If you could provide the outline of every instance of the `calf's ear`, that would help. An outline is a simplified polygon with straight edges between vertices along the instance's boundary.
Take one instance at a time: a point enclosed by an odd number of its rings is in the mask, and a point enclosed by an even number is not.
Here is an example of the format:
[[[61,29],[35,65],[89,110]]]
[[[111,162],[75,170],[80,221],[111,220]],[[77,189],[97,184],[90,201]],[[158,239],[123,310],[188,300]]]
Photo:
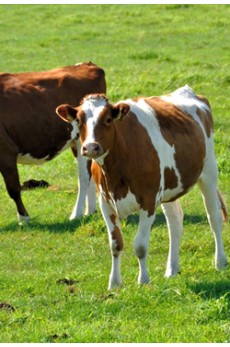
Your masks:
[[[77,117],[77,110],[71,106],[67,104],[64,104],[57,107],[56,110],[57,115],[65,121],[67,122],[71,122],[74,121]]]
[[[128,104],[124,103],[120,102],[122,103],[116,104],[118,105],[113,106],[112,111],[112,116],[114,120],[122,120],[124,116],[125,116],[129,113],[130,107]]]

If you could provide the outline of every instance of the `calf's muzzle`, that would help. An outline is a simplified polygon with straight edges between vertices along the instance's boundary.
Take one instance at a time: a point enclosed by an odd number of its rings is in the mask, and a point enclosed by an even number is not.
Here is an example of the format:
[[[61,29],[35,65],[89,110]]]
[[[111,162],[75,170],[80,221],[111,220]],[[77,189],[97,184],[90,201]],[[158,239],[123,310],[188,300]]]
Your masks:
[[[82,156],[85,156],[91,158],[91,159],[95,159],[99,157],[103,154],[103,149],[101,145],[99,143],[95,142],[90,142],[92,143],[86,143],[82,145],[81,152]]]

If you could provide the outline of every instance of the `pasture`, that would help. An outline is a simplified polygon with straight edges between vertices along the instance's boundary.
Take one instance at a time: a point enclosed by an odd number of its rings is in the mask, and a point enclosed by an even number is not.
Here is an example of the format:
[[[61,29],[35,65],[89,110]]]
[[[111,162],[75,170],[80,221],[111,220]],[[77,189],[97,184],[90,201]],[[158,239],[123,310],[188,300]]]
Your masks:
[[[181,275],[169,280],[164,279],[168,248],[168,236],[165,221],[160,208],[153,226],[149,249],[148,266],[151,283],[140,288],[137,284],[138,267],[133,248],[133,242],[137,229],[138,215],[133,215],[122,221],[125,249],[122,256],[123,287],[119,290],[107,291],[107,283],[111,261],[106,229],[100,213],[71,222],[68,219],[76,198],[77,186],[76,165],[69,150],[56,159],[42,166],[19,166],[21,182],[32,178],[48,180],[52,187],[23,192],[23,198],[31,217],[29,225],[22,228],[18,226],[14,202],[7,195],[2,177],[0,181],[0,342],[230,342],[230,271],[218,272],[214,269],[214,240],[208,224],[201,197],[196,187],[180,200],[185,214],[180,256]],[[215,149],[219,171],[219,187],[229,207],[230,195],[229,183],[230,169],[230,96],[229,27],[230,5],[0,5],[0,44],[0,71],[13,72],[44,70],[90,60],[105,69],[107,82],[107,95],[112,101],[140,95],[159,95],[170,92],[187,83],[199,94],[205,95],[210,101],[214,115]],[[230,225],[225,223],[223,234],[226,253],[230,260]]]

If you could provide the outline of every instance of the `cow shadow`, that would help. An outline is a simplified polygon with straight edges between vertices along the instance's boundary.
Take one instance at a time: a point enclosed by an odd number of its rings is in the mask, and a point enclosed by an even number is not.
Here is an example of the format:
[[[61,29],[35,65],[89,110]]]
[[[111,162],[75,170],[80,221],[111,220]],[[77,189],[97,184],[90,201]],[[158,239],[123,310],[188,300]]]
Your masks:
[[[190,283],[192,282],[187,283],[187,287],[193,292],[198,295],[202,298],[206,300],[214,299],[218,299],[224,296],[230,306],[230,278],[229,280],[223,279],[224,280],[219,280],[207,282],[202,282]]]
[[[91,219],[91,216],[85,216],[76,220],[70,221],[68,219],[64,219],[62,222],[49,222],[43,223],[39,221],[39,217],[31,218],[29,222],[29,223],[22,226],[19,225],[16,221],[0,227],[0,232],[19,232],[17,231],[31,232],[39,230],[39,231],[44,232],[56,233],[60,234],[68,232],[69,233],[74,233],[79,227],[89,223]]]
[[[39,221],[39,217],[35,217],[30,220],[28,224],[20,227],[16,221],[8,224],[4,226],[0,226],[0,232],[6,232],[29,231],[33,231],[37,230],[46,231],[53,233],[63,233],[67,232],[74,233],[78,228],[88,224],[93,220],[97,219],[98,220],[102,219],[101,213],[97,212],[96,214],[88,216],[83,216],[76,220],[70,221],[67,218],[60,222],[47,222],[43,223]],[[189,224],[194,224],[205,223],[207,222],[205,216],[201,215],[188,215],[184,214],[184,225]],[[139,218],[139,214],[133,214],[128,216],[125,221],[126,225],[130,225],[134,227],[138,226]],[[165,217],[163,213],[159,212],[156,216],[153,227],[160,226],[165,224]]]
[[[195,224],[206,223],[207,221],[207,219],[205,215],[196,215],[186,214],[184,215],[184,219],[183,223],[185,227],[185,225]],[[164,214],[162,212],[158,212],[154,221],[153,226],[160,226],[166,224],[166,222]],[[139,218],[138,214],[134,214],[127,217],[126,222],[127,225],[137,225],[139,220]]]

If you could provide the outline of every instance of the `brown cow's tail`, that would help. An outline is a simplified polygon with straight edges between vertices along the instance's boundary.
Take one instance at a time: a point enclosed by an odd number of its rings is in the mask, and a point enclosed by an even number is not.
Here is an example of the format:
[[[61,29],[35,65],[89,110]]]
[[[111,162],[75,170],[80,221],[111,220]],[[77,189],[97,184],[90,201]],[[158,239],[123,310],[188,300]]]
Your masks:
[[[220,192],[218,191],[217,191],[221,206],[222,213],[223,217],[223,221],[226,222],[228,221],[228,215],[226,207],[222,196]]]

